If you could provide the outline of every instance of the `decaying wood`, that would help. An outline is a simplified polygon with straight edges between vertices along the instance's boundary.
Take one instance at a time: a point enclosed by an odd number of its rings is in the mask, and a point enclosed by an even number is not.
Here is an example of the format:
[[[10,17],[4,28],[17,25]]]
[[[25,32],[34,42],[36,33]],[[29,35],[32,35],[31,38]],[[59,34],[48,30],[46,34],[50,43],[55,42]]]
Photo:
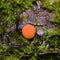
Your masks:
[[[23,26],[26,24],[28,24],[28,23],[34,25],[34,26],[40,26],[37,28],[37,33],[38,33],[38,31],[40,31],[40,29],[38,29],[38,28],[41,28],[42,29],[41,27],[44,27],[45,26],[49,32],[51,28],[52,29],[53,27],[55,27],[55,24],[51,23],[51,19],[53,19],[55,15],[54,15],[54,13],[50,12],[48,10],[45,10],[46,9],[40,8],[39,11],[33,10],[33,8],[32,9],[29,9],[24,12],[22,14],[20,14],[20,17],[26,18],[25,19],[21,19],[18,16],[16,21],[16,25],[12,26],[11,28],[6,28],[6,31],[7,33],[15,31],[15,30],[20,29],[21,30]],[[36,12],[38,12],[36,13]],[[20,24],[19,23],[20,22]],[[36,8],[37,9],[37,8]],[[25,19],[26,19],[26,20]],[[22,22],[21,22],[22,21]]]

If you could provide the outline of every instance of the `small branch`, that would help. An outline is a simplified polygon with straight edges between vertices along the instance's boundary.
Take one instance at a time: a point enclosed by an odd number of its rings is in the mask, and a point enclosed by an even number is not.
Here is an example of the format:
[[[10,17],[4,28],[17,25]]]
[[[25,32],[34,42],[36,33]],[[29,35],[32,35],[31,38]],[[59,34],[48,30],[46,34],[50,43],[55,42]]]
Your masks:
[[[23,45],[17,44],[19,45],[8,44],[8,46],[10,46],[12,48],[22,48],[26,46],[27,45]]]
[[[57,54],[59,52],[57,51],[49,51],[45,52],[41,52],[43,53],[39,52],[38,54],[40,55],[51,54]]]

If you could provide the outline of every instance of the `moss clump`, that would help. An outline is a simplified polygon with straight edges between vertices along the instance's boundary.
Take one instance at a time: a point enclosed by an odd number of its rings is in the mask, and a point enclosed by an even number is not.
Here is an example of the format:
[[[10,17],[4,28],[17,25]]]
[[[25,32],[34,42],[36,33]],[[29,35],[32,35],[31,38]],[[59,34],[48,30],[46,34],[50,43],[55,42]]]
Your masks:
[[[16,21],[20,22],[17,20],[17,17],[21,18],[20,17],[20,13],[24,12],[24,11],[33,6],[33,2],[34,4],[35,0],[1,0],[0,3],[0,23],[1,21],[0,28],[0,60],[34,60],[38,59],[39,60],[39,59],[44,60],[54,60],[55,56],[57,60],[60,60],[60,56],[59,58],[60,55],[57,55],[53,56],[49,54],[48,56],[46,55],[43,54],[48,53],[49,53],[49,51],[53,52],[55,51],[59,52],[60,50],[59,51],[60,47],[60,1],[58,0],[42,0],[41,3],[43,7],[44,8],[45,8],[49,11],[54,13],[55,15],[54,19],[51,21],[57,25],[55,28],[53,28],[49,33],[47,29],[44,30],[46,30],[44,34],[41,36],[37,36],[37,35],[33,38],[31,39],[33,40],[28,40],[24,38],[21,34],[21,32],[22,31],[18,30],[8,33],[7,34],[6,29],[12,27],[10,26],[16,25]],[[40,55],[39,57],[39,54],[44,56],[43,57],[43,59]],[[3,43],[6,42],[7,42],[7,44]],[[47,56],[47,58],[45,57]]]

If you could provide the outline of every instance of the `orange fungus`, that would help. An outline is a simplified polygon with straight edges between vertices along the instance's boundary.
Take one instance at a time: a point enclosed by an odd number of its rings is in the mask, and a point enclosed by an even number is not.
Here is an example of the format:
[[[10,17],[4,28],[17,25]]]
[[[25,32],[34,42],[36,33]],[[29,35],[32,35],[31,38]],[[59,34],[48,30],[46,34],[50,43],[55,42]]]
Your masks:
[[[26,24],[22,29],[22,34],[26,39],[30,39],[34,37],[35,35],[36,30],[34,26],[30,24]]]

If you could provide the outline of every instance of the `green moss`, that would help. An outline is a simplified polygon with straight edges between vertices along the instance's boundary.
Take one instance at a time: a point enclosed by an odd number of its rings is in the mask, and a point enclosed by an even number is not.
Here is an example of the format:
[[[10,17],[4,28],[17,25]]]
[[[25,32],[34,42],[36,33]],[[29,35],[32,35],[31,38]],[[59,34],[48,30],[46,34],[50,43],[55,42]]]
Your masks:
[[[19,58],[18,57],[14,55],[9,55],[11,56],[7,56],[3,59],[6,60],[19,60]]]
[[[5,24],[7,23],[7,26],[10,27],[14,24],[12,23],[16,21],[16,17],[21,13],[32,6],[32,2],[35,0],[25,0],[27,1],[21,0],[11,0],[7,1],[9,0],[4,1],[6,0],[1,0],[0,3],[0,12],[1,10],[0,14],[0,18],[2,18],[3,19]]]
[[[37,58],[39,51],[46,52],[48,52],[49,48],[48,50],[49,46],[47,48],[47,44],[49,44],[48,42],[50,42],[50,46],[51,45],[55,47],[55,48],[51,48],[50,49],[51,51],[55,50],[56,47],[58,49],[60,49],[60,40],[59,42],[60,38],[58,39],[53,38],[53,36],[58,35],[56,36],[60,36],[60,24],[59,26],[60,20],[60,4],[59,0],[42,0],[41,3],[43,7],[44,8],[45,8],[54,13],[55,15],[55,16],[52,21],[52,22],[57,23],[57,27],[56,27],[49,31],[51,32],[48,32],[48,30],[44,28],[43,27],[44,32],[45,32],[43,36],[38,36],[38,38],[35,36],[32,40],[31,38],[32,41],[26,39],[22,36],[20,31],[14,31],[10,33],[6,33],[5,28],[9,28],[14,25],[15,25],[16,21],[16,19],[20,14],[21,13],[25,11],[31,7],[32,7],[33,3],[33,1],[36,1],[34,0],[8,0],[10,1],[6,0],[1,0],[0,3],[0,17],[2,21],[3,19],[3,21],[0,25],[0,35],[1,33],[0,38],[1,38],[0,41],[0,60],[27,60],[25,59],[24,58],[26,53],[27,54],[29,55],[32,54],[31,57],[27,58],[29,60],[36,60],[38,57]],[[18,44],[24,45],[25,44],[27,45],[23,48],[24,47],[20,48],[11,48],[13,47],[6,45],[8,44],[4,44],[2,43],[3,37],[4,36],[6,36],[8,41],[9,39],[10,41],[9,45],[10,44],[13,44],[14,46]],[[52,60],[54,58],[50,57],[49,59],[47,57],[47,60]],[[40,44],[39,44],[40,42],[45,42]],[[45,58],[40,59],[43,60],[45,59],[46,60]],[[38,44],[39,46],[34,46]]]
[[[3,26],[0,26],[0,34],[2,34],[6,31],[5,30]]]
[[[56,27],[52,29],[48,34],[48,36],[51,36],[49,37],[56,35],[60,36],[60,28],[58,27]]]

